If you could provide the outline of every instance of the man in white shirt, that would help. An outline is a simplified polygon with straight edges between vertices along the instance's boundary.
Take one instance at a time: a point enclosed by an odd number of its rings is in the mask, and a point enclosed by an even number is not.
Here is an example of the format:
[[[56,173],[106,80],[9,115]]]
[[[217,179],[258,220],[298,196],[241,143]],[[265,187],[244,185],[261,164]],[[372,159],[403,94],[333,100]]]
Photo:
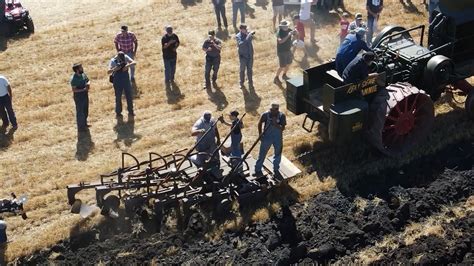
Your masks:
[[[12,126],[12,130],[16,130],[18,126],[17,123],[15,114],[12,105],[12,91],[11,86],[9,82],[4,76],[0,75],[0,116],[3,122],[2,128],[6,128],[11,122]]]
[[[305,27],[309,27],[310,29],[310,38],[312,43],[316,42],[314,35],[315,35],[315,23],[313,15],[311,12],[311,7],[313,0],[301,0],[300,10],[299,12],[300,20],[304,25]]]

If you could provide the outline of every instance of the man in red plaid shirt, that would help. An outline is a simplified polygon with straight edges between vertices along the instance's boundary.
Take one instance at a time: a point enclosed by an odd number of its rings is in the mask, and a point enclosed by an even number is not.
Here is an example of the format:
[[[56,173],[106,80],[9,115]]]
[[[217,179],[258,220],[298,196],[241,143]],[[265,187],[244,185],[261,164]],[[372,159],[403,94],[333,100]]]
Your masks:
[[[124,25],[122,26],[121,27],[121,32],[117,33],[117,34],[114,40],[115,46],[117,52],[122,51],[132,59],[136,58],[135,57],[138,46],[138,42],[136,37],[134,33],[128,31],[128,26]],[[135,66],[131,66],[130,69],[130,77],[132,82],[134,82]]]

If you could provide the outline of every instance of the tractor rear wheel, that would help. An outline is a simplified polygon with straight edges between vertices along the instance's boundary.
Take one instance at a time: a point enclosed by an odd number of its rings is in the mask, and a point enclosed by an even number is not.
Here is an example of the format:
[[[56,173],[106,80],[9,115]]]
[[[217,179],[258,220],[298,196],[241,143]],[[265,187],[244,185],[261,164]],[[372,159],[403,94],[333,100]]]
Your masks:
[[[370,105],[369,122],[369,126],[367,130],[367,137],[370,143],[383,153],[390,156],[400,156],[410,151],[420,142],[427,137],[434,121],[434,105],[429,95],[408,83],[397,83],[389,86],[385,89],[378,92]]]
[[[471,89],[471,90],[468,95],[465,102],[465,109],[467,114],[470,119],[474,120],[474,89]]]
[[[391,25],[393,26],[388,26],[383,29],[373,40],[372,44],[372,48],[376,48],[380,46],[381,42],[381,40],[385,37],[395,33],[404,31],[407,29],[401,26],[395,26]],[[411,39],[411,34],[410,36],[409,32],[405,32],[393,38],[393,42],[401,38],[406,39]]]

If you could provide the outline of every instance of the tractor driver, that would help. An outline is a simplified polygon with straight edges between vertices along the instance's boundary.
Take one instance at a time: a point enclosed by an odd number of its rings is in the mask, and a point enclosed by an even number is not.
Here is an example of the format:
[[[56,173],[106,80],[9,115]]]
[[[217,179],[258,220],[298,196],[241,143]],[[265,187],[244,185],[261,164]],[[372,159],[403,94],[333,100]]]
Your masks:
[[[365,52],[364,54],[356,56],[349,64],[345,69],[342,76],[344,83],[348,84],[353,83],[357,83],[362,81],[370,77],[377,75],[377,73],[370,73],[369,65],[374,61],[375,57],[375,53],[371,52]]]
[[[361,50],[370,51],[371,49],[369,48],[364,40],[364,36],[366,32],[365,28],[360,27],[356,29],[355,33],[348,34],[338,49],[335,61],[337,73],[342,77],[343,72],[347,66],[357,55]]]

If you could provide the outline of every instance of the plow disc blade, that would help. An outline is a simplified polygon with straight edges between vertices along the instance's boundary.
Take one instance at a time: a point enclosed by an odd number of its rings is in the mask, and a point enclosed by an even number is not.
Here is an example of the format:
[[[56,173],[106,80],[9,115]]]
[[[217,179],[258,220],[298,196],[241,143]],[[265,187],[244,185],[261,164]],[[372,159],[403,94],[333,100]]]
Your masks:
[[[78,199],[73,203],[73,204],[71,207],[71,213],[78,214],[83,218],[86,218],[90,216],[94,211],[98,210],[98,207],[89,205],[82,203],[82,201]]]

